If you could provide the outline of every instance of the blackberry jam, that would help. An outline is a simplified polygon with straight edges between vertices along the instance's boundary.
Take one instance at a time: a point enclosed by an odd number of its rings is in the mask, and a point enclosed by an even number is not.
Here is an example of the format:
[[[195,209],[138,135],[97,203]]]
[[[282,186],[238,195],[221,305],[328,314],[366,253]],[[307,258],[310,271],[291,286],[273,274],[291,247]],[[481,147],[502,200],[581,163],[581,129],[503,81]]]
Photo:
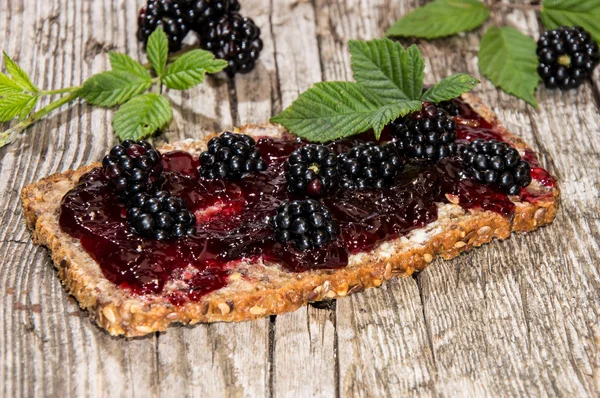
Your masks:
[[[468,176],[459,157],[451,156],[434,163],[411,159],[403,159],[405,166],[388,188],[369,190],[334,189],[320,200],[329,208],[341,231],[338,239],[318,249],[299,251],[293,245],[277,243],[267,219],[275,213],[282,202],[304,198],[288,191],[285,170],[285,161],[292,152],[306,144],[291,136],[277,139],[265,138],[257,140],[256,147],[268,165],[267,170],[251,174],[240,180],[212,180],[199,177],[199,161],[188,153],[177,151],[163,154],[164,182],[160,188],[184,200],[188,209],[196,214],[197,223],[193,235],[176,240],[159,241],[142,238],[130,231],[127,225],[125,205],[121,204],[99,168],[83,176],[78,186],[65,195],[61,204],[60,225],[64,232],[80,240],[83,247],[100,266],[106,278],[117,285],[138,294],[160,294],[167,285],[170,299],[175,304],[197,299],[226,285],[230,269],[244,259],[278,263],[292,273],[318,269],[333,269],[346,267],[350,255],[374,249],[379,243],[402,236],[437,219],[437,202],[448,203],[447,194],[458,196],[461,207],[491,210],[511,218],[515,205],[500,189],[480,184]],[[456,118],[457,145],[463,145],[475,139],[503,139],[501,132],[475,112],[465,102],[454,100],[461,113]],[[548,188],[555,184],[551,175],[540,167],[533,153],[527,152],[524,157],[532,166],[532,177]],[[335,154],[374,139],[372,134],[366,134],[328,144]],[[523,188],[520,200],[533,201],[540,199]],[[391,137],[385,131],[382,137]]]

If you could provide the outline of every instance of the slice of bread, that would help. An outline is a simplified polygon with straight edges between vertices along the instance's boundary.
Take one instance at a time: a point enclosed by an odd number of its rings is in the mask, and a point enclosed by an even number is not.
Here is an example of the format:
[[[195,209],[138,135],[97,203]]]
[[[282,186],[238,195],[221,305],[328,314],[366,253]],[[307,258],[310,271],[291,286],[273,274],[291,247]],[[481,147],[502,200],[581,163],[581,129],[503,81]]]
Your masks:
[[[293,311],[310,302],[339,298],[374,287],[395,276],[408,276],[422,270],[438,256],[449,260],[462,252],[489,242],[494,238],[505,239],[514,231],[523,232],[530,231],[549,223],[554,219],[560,195],[558,188],[547,188],[534,181],[528,189],[533,192],[548,194],[533,203],[515,201],[516,207],[514,216],[510,219],[491,211],[465,210],[449,197],[450,203],[438,204],[438,220],[403,237],[382,243],[375,250],[351,256],[347,268],[332,270],[317,270],[299,273],[289,272],[277,264],[258,262],[241,262],[231,269],[228,285],[203,297],[198,301],[175,306],[165,298],[172,286],[166,285],[161,295],[138,296],[118,287],[106,279],[97,263],[83,249],[79,241],[62,232],[58,220],[62,197],[75,186],[82,175],[100,164],[92,165],[50,176],[23,189],[21,195],[27,224],[32,229],[34,241],[49,248],[59,275],[67,290],[102,328],[114,335],[137,336],[165,330],[170,323],[194,324],[199,322],[240,321]],[[247,126],[240,128],[240,132],[258,137],[281,135],[285,130],[280,126],[269,124],[260,126]],[[164,145],[160,151],[185,150],[197,155],[205,148],[206,139],[201,141],[188,140]],[[481,115],[490,122],[497,123],[494,114],[473,95],[463,95],[464,99]],[[521,151],[529,148],[523,141],[499,126],[505,139]]]

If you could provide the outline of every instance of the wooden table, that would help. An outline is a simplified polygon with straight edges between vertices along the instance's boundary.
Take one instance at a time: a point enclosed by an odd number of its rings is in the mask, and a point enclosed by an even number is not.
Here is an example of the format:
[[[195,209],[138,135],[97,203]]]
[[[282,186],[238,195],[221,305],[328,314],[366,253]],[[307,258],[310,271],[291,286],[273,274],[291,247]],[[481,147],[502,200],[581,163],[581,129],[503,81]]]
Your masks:
[[[252,322],[178,327],[140,339],[113,338],[92,324],[62,288],[46,250],[34,245],[24,224],[18,196],[21,187],[50,174],[99,160],[114,140],[110,123],[113,112],[80,104],[64,108],[26,132],[15,144],[0,150],[0,226],[0,396],[75,397],[93,395],[112,397],[249,396],[596,396],[600,396],[600,90],[598,69],[593,83],[571,92],[539,90],[537,110],[503,93],[484,80],[475,90],[499,115],[509,129],[525,138],[541,155],[541,161],[559,178],[564,197],[556,222],[540,231],[496,242],[452,261],[437,261],[416,277],[392,281],[381,288],[354,295],[325,308],[305,307],[293,313]],[[170,91],[176,117],[163,138],[171,141],[248,123],[262,123],[292,102],[303,91],[319,80],[351,80],[347,40],[378,38],[393,21],[426,0],[243,0],[243,10],[261,26],[265,47],[256,71],[232,80],[211,77],[203,86],[184,93]],[[2,48],[15,57],[41,87],[51,89],[77,85],[93,73],[107,69],[108,50],[119,50],[142,60],[145,55],[136,39],[137,13],[142,0],[0,0],[0,41]],[[427,79],[430,83],[456,72],[467,72],[479,77],[476,52],[484,28],[458,37],[431,42],[417,41],[427,60]],[[536,37],[542,29],[534,8],[496,3],[488,25],[510,25]]]

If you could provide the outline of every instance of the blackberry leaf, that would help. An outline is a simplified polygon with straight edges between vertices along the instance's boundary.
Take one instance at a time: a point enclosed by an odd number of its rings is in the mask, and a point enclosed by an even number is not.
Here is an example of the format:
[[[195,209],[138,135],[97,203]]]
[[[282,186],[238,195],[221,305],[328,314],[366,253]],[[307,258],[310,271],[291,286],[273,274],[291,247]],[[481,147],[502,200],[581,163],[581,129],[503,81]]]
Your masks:
[[[161,80],[169,88],[179,90],[183,90],[188,89],[203,82],[207,73],[216,73],[227,67],[227,62],[223,60],[217,60],[211,52],[200,50],[193,50],[183,55],[174,62],[166,71]]]
[[[537,71],[538,61],[536,53],[536,44],[533,39],[510,27],[499,28],[491,27],[482,38],[479,53],[479,66],[481,73],[487,77],[496,85],[508,93],[516,96],[526,101],[533,106],[538,107],[534,94],[540,79]]]
[[[85,82],[79,94],[83,98],[89,103],[105,107],[110,107],[127,102],[131,98],[147,90],[152,86],[152,82],[150,78],[143,78],[134,74],[124,72],[112,71],[108,71],[93,76]]]
[[[3,96],[12,94],[23,93],[23,88],[21,87],[13,80],[8,76],[4,74],[0,73],[0,96]]]
[[[162,76],[166,67],[168,58],[169,46],[169,41],[162,27],[163,26],[158,26],[156,30],[151,34],[148,40],[146,49],[148,58],[155,71],[158,76]]]
[[[469,91],[481,82],[467,74],[461,74],[463,73],[453,75],[442,80],[429,89],[423,94],[422,99],[424,101],[437,103],[455,98]]]
[[[541,17],[542,21],[546,28],[551,29],[555,29],[561,26],[581,26],[591,34],[595,41],[600,44],[600,2],[597,0],[544,0],[542,6]]]
[[[480,0],[436,0],[422,7],[418,8],[407,14],[399,20],[386,32],[386,36],[418,37],[419,38],[432,39],[449,36],[465,31],[470,31],[476,28],[485,22],[489,16],[489,10]]]
[[[14,82],[18,85],[25,90],[35,93],[39,92],[39,90],[31,81],[27,73],[20,68],[6,53],[3,53],[5,62],[6,68],[8,72],[12,77]]]
[[[401,45],[388,39],[366,41],[349,41],[353,74],[356,81],[386,102],[391,102],[399,100],[418,100],[422,94],[424,75],[424,60],[415,44],[406,50]]]
[[[314,142],[327,142],[338,138],[351,136],[369,130],[376,123],[376,133],[379,134],[384,125],[382,121],[389,118],[391,120],[409,112],[420,108],[420,101],[397,101],[397,105],[393,106],[388,104],[389,109],[381,111],[385,104],[379,99],[359,84],[350,82],[322,82],[301,94],[299,98],[288,108],[270,121],[281,124],[298,136]],[[389,116],[397,112],[401,113],[394,116]]]
[[[376,140],[379,140],[383,128],[396,119],[409,113],[420,110],[422,106],[421,100],[411,100],[409,101],[401,101],[383,106],[371,115],[369,121],[375,133]]]
[[[17,94],[9,96],[0,98],[0,122],[6,122],[10,121],[20,114],[27,106],[29,102],[33,97],[29,95],[25,94]]]
[[[31,97],[31,98],[24,106],[18,116],[19,116],[19,121],[22,121],[28,117],[37,104],[39,97],[35,96],[37,97]]]
[[[117,136],[122,140],[128,139],[139,140],[150,136],[170,122],[173,116],[172,109],[168,99],[161,95],[154,93],[148,93],[136,97],[121,106],[114,116],[113,121],[113,127]]]
[[[109,55],[111,66],[113,71],[126,73],[130,73],[138,76],[144,79],[151,79],[150,72],[142,65],[137,61],[132,58],[128,55],[120,53],[114,52],[110,52]]]

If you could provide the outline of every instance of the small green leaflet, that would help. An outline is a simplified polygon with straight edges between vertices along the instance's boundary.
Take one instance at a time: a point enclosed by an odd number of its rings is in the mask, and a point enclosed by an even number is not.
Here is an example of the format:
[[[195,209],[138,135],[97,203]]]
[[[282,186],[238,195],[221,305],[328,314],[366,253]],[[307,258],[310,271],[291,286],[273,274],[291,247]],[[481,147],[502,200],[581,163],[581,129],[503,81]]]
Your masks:
[[[551,29],[555,29],[561,26],[580,26],[589,32],[598,43],[600,43],[600,0],[544,0],[542,5],[541,18],[546,28]]]
[[[429,89],[423,94],[422,99],[424,101],[432,102],[436,103],[449,100],[457,97],[464,93],[469,91],[481,82],[467,74],[456,74],[442,80]]]
[[[387,39],[364,42],[355,41],[349,42],[352,58],[351,64],[356,82],[323,82],[306,91],[284,111],[270,120],[280,124],[295,134],[312,142],[324,142],[361,133],[373,129],[377,139],[385,126],[397,118],[421,109],[424,96],[422,92],[424,77],[424,61],[416,46],[411,46],[407,51],[399,44]],[[442,81],[428,91],[428,100],[435,102],[452,99],[468,91],[479,82],[467,75],[455,75]]]
[[[31,98],[24,106],[18,116],[19,116],[19,121],[22,121],[27,118],[35,107],[39,99],[39,97],[35,96],[37,97],[31,97]]]
[[[173,116],[172,109],[168,99],[161,95],[154,93],[148,93],[143,95],[138,96],[121,106],[114,116],[113,121],[113,127],[117,136],[123,140],[128,139],[137,140],[149,137],[157,131],[167,125],[171,120]]]
[[[478,27],[486,21],[490,13],[488,8],[480,0],[434,0],[434,1],[414,10],[403,17],[399,20],[386,32],[386,36],[392,36],[415,37],[428,39],[432,39],[449,36],[465,31],[470,31]]]
[[[111,107],[123,103],[149,89],[152,85],[152,80],[149,78],[143,78],[137,75],[125,72],[107,71],[93,76],[85,82],[79,93],[81,97],[91,104],[106,107]]]
[[[212,53],[202,50],[193,50],[183,55],[170,65],[160,80],[169,88],[179,90],[183,90],[188,89],[203,82],[207,73],[216,73],[222,70],[227,66],[227,62],[219,59],[217,60]]]
[[[398,100],[408,100],[421,98],[423,84],[425,63],[417,47],[413,45],[406,50],[396,43],[388,39],[381,40],[361,41],[354,40],[349,42],[351,57],[352,68],[355,80],[360,84],[382,99],[387,102],[394,102]]]
[[[12,77],[14,82],[20,86],[23,89],[30,92],[35,93],[39,92],[39,90],[31,81],[29,77],[26,72],[21,69],[4,51],[4,59],[6,68],[8,72]]]
[[[481,73],[487,77],[497,86],[505,91],[518,97],[537,107],[537,103],[534,94],[540,80],[537,70],[538,62],[536,52],[536,42],[530,37],[525,35],[513,28],[507,27],[502,28],[491,27],[482,38],[479,53],[479,66]]]
[[[168,39],[161,25],[149,37],[146,48],[148,58],[157,75],[162,76],[166,67],[168,59],[168,48],[169,44]]]
[[[109,55],[111,66],[113,71],[120,72],[128,73],[136,75],[143,79],[151,79],[150,72],[142,65],[128,55],[114,52],[110,52]]]
[[[11,96],[0,98],[0,122],[6,122],[10,121],[20,114],[27,107],[29,102],[33,97],[29,95],[25,94],[17,94]]]
[[[0,73],[0,96],[3,96],[12,94],[23,93],[23,88],[19,86],[16,82],[11,79],[7,75]]]

